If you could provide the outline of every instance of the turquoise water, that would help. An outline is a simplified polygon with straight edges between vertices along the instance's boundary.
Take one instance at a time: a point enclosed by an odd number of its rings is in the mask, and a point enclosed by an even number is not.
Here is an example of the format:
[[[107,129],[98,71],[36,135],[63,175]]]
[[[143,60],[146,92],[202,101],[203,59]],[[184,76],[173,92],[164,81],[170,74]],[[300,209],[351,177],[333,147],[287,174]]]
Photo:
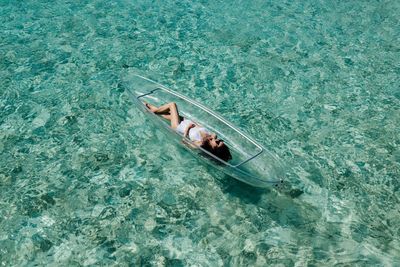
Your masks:
[[[113,1],[0,1],[0,201],[0,262],[2,266],[32,266],[36,265],[69,266],[92,265],[153,266],[400,266],[400,137],[400,46],[400,1]],[[286,163],[289,174],[283,190],[253,188],[215,171],[181,148],[152,126],[133,104],[121,79],[123,72],[138,70],[214,109],[249,133]]]

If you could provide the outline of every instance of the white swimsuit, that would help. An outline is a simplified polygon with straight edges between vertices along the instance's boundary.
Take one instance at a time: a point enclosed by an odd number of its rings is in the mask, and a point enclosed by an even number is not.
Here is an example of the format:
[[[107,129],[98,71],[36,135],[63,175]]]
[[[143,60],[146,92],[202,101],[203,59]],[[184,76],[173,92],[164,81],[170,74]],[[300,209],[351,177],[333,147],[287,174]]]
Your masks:
[[[190,140],[194,142],[197,141],[202,141],[202,139],[201,132],[206,133],[210,133],[206,128],[198,126],[194,126],[196,127],[190,129],[189,132],[188,136]],[[189,125],[194,122],[188,119],[184,119],[184,120],[180,122],[176,129],[177,132],[183,135],[185,130],[188,126]]]

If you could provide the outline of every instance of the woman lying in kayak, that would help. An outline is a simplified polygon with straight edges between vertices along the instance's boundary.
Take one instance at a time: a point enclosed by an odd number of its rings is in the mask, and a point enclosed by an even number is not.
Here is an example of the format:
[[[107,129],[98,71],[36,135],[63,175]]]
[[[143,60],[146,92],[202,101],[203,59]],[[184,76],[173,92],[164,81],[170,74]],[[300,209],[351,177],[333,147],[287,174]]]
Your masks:
[[[160,115],[171,122],[171,128],[175,130],[179,133],[188,138],[192,141],[192,143],[206,150],[221,159],[227,161],[232,158],[229,149],[222,140],[218,139],[216,134],[210,132],[205,128],[199,125],[194,122],[179,115],[178,109],[176,103],[171,102],[166,104],[159,107],[154,106],[148,103],[145,103],[146,107],[151,111],[156,114]]]

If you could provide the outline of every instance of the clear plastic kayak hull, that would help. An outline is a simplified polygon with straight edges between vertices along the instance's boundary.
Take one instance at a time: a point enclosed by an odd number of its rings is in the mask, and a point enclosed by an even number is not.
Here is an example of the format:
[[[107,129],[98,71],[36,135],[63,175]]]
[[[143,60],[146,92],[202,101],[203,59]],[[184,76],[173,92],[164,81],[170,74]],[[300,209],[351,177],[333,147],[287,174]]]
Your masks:
[[[131,74],[124,77],[128,89],[138,107],[152,119],[160,128],[160,130],[168,131],[178,143],[183,145],[192,153],[214,167],[232,177],[256,187],[268,187],[272,185],[276,185],[283,182],[284,174],[283,165],[279,159],[238,128],[226,120],[220,115],[201,104],[156,82],[152,80],[137,74]],[[232,160],[226,162],[218,158],[202,148],[193,148],[186,144],[192,142],[173,130],[165,119],[149,111],[144,104],[144,102],[159,106],[169,102],[176,102],[180,114],[184,117],[192,120],[218,135],[230,149],[232,156]]]

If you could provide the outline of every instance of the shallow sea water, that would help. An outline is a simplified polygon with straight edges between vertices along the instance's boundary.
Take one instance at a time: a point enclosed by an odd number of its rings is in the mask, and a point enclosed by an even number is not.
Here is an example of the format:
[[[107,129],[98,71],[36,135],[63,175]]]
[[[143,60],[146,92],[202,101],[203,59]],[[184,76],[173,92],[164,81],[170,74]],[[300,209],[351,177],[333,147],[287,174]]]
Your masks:
[[[90,266],[94,265],[133,266],[400,266],[400,137],[400,44],[400,1],[143,1],[0,1],[0,202],[0,266]],[[214,109],[250,134],[286,163],[289,174],[283,189],[255,189],[215,171],[194,157],[152,126],[134,105],[121,79],[124,72],[133,70],[142,72]]]

